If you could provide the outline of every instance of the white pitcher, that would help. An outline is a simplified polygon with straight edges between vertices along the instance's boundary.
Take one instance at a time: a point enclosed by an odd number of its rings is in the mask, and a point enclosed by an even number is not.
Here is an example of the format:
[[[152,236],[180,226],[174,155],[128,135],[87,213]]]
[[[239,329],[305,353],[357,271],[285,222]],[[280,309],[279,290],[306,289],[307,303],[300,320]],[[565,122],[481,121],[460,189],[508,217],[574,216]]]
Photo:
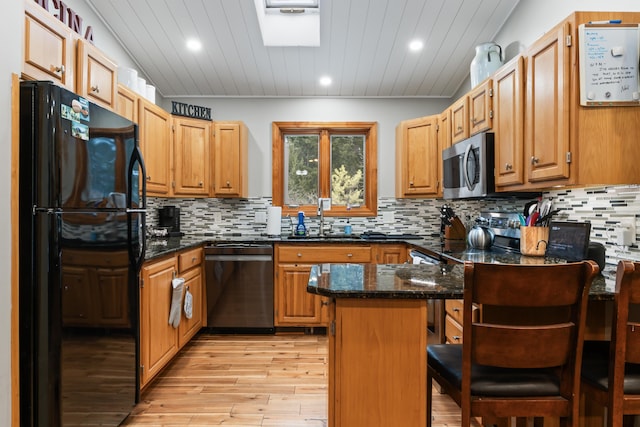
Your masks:
[[[499,68],[503,63],[501,47],[494,42],[487,42],[477,45],[475,48],[476,54],[470,65],[470,79],[472,88],[476,86]]]

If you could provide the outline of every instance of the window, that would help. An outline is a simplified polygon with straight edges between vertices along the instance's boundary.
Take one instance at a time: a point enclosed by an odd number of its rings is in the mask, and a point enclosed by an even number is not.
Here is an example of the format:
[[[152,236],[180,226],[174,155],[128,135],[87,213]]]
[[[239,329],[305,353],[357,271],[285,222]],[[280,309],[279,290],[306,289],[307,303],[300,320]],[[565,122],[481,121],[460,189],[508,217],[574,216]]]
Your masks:
[[[313,216],[317,214],[318,197],[329,197],[333,200],[331,210],[324,213],[328,216],[375,216],[377,212],[377,124],[373,122],[322,123],[308,122],[273,122],[273,188],[272,193],[273,205],[283,207],[283,213],[294,215],[301,209],[306,215]]]

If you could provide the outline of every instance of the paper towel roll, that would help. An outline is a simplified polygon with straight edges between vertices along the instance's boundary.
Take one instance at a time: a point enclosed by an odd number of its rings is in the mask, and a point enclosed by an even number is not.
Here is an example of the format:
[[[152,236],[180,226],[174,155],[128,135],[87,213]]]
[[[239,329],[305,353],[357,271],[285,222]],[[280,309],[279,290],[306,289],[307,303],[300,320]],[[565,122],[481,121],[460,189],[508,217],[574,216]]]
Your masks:
[[[272,236],[279,236],[281,233],[281,223],[282,207],[278,206],[272,206],[267,208],[267,235]]]

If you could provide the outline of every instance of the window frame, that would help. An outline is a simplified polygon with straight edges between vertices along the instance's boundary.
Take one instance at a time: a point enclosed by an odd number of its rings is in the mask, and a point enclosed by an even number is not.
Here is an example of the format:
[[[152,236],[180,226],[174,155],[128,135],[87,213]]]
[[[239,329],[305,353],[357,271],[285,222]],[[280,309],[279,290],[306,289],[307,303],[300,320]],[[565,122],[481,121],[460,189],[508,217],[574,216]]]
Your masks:
[[[346,206],[332,206],[331,210],[323,212],[325,216],[358,217],[368,217],[377,216],[377,122],[272,122],[272,206],[281,206],[283,215],[295,215],[302,210],[306,216],[317,216],[317,205],[288,206],[284,204],[284,174],[286,170],[284,159],[284,135],[293,133],[306,134],[312,133],[320,135],[319,148],[319,177],[320,197],[330,197],[331,183],[331,156],[330,135],[365,134],[365,171],[364,175],[365,185],[364,204],[347,210]]]

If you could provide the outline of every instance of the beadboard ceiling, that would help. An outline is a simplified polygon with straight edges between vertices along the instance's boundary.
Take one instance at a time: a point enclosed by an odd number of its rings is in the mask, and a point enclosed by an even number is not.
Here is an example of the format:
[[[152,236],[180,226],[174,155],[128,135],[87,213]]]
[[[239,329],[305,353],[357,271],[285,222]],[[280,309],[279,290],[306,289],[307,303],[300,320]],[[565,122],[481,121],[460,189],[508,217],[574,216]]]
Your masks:
[[[320,47],[264,47],[253,0],[86,0],[96,11],[137,64],[139,69],[164,97],[214,96],[219,97],[305,97],[314,96],[337,97],[452,97],[468,76],[475,45],[492,40],[520,0],[320,0]],[[185,50],[185,40],[190,37],[199,37],[203,44],[202,50],[196,53]],[[408,43],[416,37],[424,42],[424,49],[417,53],[409,51]],[[327,88],[318,83],[321,75],[331,76],[333,83]]]

